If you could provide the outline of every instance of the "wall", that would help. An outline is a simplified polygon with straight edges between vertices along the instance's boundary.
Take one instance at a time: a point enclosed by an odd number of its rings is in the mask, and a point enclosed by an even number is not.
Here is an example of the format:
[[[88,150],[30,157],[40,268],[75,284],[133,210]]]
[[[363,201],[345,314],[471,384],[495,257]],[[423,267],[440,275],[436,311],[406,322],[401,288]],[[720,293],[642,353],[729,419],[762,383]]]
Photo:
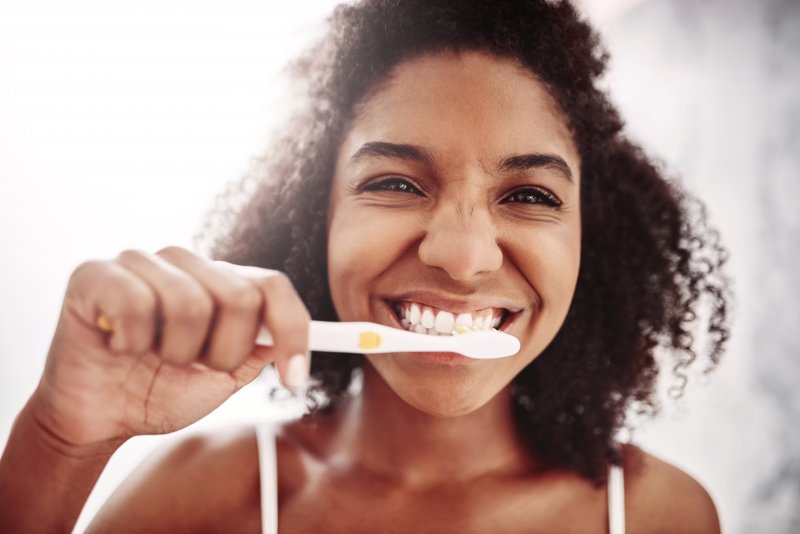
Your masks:
[[[718,227],[731,253],[730,268],[736,291],[735,319],[730,349],[718,370],[703,387],[692,388],[680,404],[665,402],[664,417],[637,432],[637,442],[695,474],[715,496],[727,533],[781,533],[800,532],[800,392],[800,341],[796,335],[800,316],[800,146],[800,3],[788,1],[715,0],[699,2],[686,0],[654,0],[643,2],[603,25],[613,60],[609,86],[620,104],[631,135],[663,160],[707,203],[711,219]]]

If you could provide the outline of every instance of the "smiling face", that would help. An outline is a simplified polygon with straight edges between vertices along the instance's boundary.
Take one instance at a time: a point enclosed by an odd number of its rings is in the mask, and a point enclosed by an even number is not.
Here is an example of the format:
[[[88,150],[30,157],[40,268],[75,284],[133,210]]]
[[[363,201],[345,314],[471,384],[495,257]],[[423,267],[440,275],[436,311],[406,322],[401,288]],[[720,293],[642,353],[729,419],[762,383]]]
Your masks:
[[[549,344],[563,323],[576,287],[580,258],[580,161],[566,125],[551,96],[533,74],[511,61],[476,52],[424,56],[398,65],[385,85],[362,104],[339,150],[330,201],[328,259],[331,294],[340,321],[364,320],[435,334],[466,323],[494,326],[519,338],[522,348],[517,356],[496,360],[472,360],[447,354],[409,353],[369,356],[369,363],[396,394],[411,405],[430,414],[451,416],[468,413],[487,403]]]

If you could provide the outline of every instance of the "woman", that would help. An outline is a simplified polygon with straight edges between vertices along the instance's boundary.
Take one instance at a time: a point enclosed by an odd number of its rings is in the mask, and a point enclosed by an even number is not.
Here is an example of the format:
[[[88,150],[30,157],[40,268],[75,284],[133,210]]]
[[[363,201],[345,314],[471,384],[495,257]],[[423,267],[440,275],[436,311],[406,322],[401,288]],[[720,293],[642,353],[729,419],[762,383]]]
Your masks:
[[[716,363],[727,338],[723,254],[700,209],[621,134],[622,122],[596,83],[606,61],[595,35],[566,2],[375,1],[337,8],[327,37],[295,66],[307,84],[301,112],[275,150],[244,205],[232,213],[226,233],[217,235],[214,263],[177,247],[151,254],[127,250],[113,261],[85,263],[72,276],[41,383],[18,418],[0,465],[0,513],[11,530],[68,530],[110,455],[131,435],[172,432],[207,414],[272,362],[286,387],[301,388],[310,374],[310,416],[277,429],[277,455],[271,457],[272,429],[196,437],[161,453],[132,475],[97,515],[90,531],[274,531],[277,521],[282,532],[621,532],[623,520],[631,532],[718,532],[716,509],[706,491],[686,474],[634,447],[613,442],[629,408],[653,413],[657,350],[671,355],[679,394],[696,355],[692,336],[699,316],[706,317],[708,369]],[[306,341],[309,319],[371,321],[409,329],[420,315],[490,320],[522,342],[519,354],[502,360],[470,361],[445,354],[315,355],[311,364]],[[275,334],[274,348],[253,346],[262,323]],[[350,393],[355,374],[362,376],[361,391]]]

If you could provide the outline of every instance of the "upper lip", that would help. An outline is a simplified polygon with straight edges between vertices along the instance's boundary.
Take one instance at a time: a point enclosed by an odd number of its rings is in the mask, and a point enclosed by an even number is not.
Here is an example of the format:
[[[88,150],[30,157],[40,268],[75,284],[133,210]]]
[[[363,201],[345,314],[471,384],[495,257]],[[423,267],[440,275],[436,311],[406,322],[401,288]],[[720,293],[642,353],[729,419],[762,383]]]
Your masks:
[[[495,296],[472,296],[468,299],[460,298],[427,291],[416,290],[389,297],[385,300],[393,302],[399,302],[408,301],[455,313],[468,313],[489,308],[502,309],[513,314],[522,311],[524,307],[512,299]]]

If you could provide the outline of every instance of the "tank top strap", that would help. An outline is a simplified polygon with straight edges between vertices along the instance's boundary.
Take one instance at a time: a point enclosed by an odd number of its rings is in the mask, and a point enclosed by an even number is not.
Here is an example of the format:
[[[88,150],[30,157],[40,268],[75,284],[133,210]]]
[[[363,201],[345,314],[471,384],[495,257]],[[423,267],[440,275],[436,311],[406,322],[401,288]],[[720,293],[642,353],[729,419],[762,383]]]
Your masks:
[[[624,482],[624,472],[621,466],[612,465],[609,470],[608,483],[608,504],[609,534],[625,534],[625,505]]]
[[[255,427],[257,441],[260,479],[260,499],[262,534],[278,534],[278,507],[277,476],[276,434],[274,424],[262,422]]]

